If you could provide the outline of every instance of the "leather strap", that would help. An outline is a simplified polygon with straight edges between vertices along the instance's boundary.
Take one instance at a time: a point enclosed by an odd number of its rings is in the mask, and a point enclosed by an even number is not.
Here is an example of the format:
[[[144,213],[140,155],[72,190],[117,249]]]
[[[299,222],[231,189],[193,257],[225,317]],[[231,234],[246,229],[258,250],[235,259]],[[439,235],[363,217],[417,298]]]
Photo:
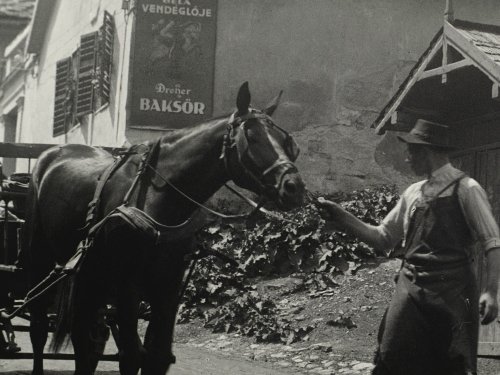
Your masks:
[[[101,194],[103,190],[106,183],[111,176],[123,163],[126,159],[126,156],[119,158],[115,159],[113,163],[102,173],[98,180],[93,199],[89,204],[87,213],[86,222],[84,228],[88,228],[93,225],[96,215],[98,206],[99,206]]]

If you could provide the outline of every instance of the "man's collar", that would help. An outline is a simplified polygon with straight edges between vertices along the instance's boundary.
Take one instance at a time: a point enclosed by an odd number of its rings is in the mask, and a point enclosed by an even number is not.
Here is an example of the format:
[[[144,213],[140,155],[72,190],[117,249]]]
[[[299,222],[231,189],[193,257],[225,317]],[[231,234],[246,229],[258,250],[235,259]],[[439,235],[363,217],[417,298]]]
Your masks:
[[[451,164],[449,162],[432,172],[431,176],[429,180],[438,178],[439,176],[452,170],[453,168]]]

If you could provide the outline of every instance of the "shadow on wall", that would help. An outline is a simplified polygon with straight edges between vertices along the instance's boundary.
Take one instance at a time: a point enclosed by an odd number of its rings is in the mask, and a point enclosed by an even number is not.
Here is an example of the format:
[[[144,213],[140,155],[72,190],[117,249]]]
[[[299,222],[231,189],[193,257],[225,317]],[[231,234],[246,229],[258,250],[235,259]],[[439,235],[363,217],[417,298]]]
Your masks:
[[[367,128],[376,118],[389,99],[389,94],[394,92],[416,62],[401,60],[391,66],[378,69],[374,68],[369,71],[360,72],[348,71],[341,77],[339,77],[336,83],[336,114],[337,120],[340,124],[348,126],[354,126],[358,129],[365,129],[373,131]]]
[[[396,138],[399,133],[390,131],[386,133],[380,143],[376,147],[374,155],[376,163],[380,165],[382,168],[387,167],[392,168],[406,176],[410,177],[414,176],[409,166],[405,161],[406,157],[406,146]]]
[[[280,104],[280,108],[276,116],[278,123],[283,124],[287,130],[292,132],[302,130],[308,126],[314,124],[327,122],[330,117],[330,109],[334,87],[334,82],[326,77],[323,77],[319,80],[315,81],[295,80],[290,82],[288,86],[284,88],[284,101]]]
[[[393,66],[361,72],[349,71],[339,77],[331,77],[325,74],[319,76],[314,79],[292,80],[284,90],[284,100],[277,115],[277,121],[290,131],[299,131],[316,124],[328,124],[333,123],[350,127],[354,127],[358,130],[367,129],[389,99],[389,94],[395,91],[414,63],[413,61],[398,61]]]

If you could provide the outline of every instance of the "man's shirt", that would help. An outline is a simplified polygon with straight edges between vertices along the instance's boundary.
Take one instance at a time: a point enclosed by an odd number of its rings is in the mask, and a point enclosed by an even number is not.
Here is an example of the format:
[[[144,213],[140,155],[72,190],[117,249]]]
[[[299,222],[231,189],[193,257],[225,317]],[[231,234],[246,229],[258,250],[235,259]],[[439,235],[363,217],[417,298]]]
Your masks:
[[[396,205],[377,228],[380,234],[384,239],[387,248],[392,248],[400,241],[406,237],[411,217],[418,202],[425,202],[433,199],[438,195],[442,197],[451,196],[455,188],[455,184],[450,184],[465,174],[448,163],[432,173],[431,178],[416,183],[407,188]],[[486,193],[477,181],[469,177],[465,177],[460,180],[457,193],[460,205],[466,221],[476,242],[479,242],[483,250],[487,251],[493,248],[500,247],[500,233],[498,225],[494,219]],[[442,191],[448,185],[450,185],[446,190]]]

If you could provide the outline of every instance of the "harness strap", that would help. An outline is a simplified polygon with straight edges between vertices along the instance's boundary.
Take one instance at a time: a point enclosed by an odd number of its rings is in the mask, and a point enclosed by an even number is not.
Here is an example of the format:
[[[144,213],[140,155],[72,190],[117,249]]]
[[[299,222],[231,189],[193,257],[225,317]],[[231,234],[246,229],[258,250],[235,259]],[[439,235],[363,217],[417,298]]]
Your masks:
[[[148,149],[143,155],[135,177],[129,189],[124,197],[123,202],[124,205],[128,205],[130,198],[136,187],[145,170],[146,165],[149,165],[152,156],[160,144],[160,140],[158,140],[152,148],[148,147]]]
[[[107,223],[113,219],[119,219],[121,223],[125,223],[142,233],[147,237],[152,239],[155,245],[185,239],[190,237],[202,226],[195,220],[189,219],[178,225],[170,226],[159,223],[146,213],[140,209],[122,204],[89,229],[89,238],[94,235]]]
[[[92,201],[89,203],[88,208],[87,214],[86,221],[84,228],[88,228],[94,223],[102,192],[106,183],[114,172],[120,167],[121,167],[127,158],[130,154],[129,152],[120,158],[115,159],[113,163],[103,172],[99,178],[94,194]]]
[[[438,197],[452,186],[455,185],[455,188],[454,193],[456,193],[458,189],[458,184],[462,179],[466,177],[466,174],[464,173],[457,178],[452,181],[448,184],[435,195],[430,201],[432,201],[438,198],[440,198]]]

